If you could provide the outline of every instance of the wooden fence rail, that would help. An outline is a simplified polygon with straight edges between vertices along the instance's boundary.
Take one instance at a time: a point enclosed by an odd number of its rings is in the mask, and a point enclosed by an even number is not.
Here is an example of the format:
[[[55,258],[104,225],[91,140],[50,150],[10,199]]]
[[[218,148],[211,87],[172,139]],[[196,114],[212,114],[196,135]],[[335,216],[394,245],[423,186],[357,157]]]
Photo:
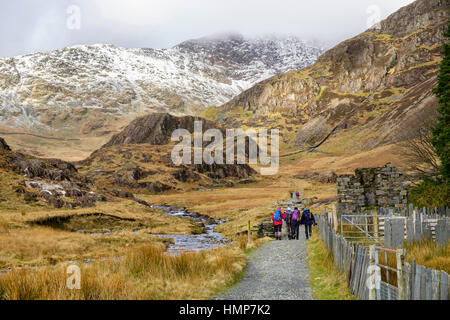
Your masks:
[[[426,208],[418,209],[410,205],[409,208],[379,208],[363,212],[355,213],[347,213],[334,211],[328,215],[328,220],[333,226],[336,232],[340,224],[341,234],[346,240],[354,241],[349,239],[352,235],[358,237],[365,236],[370,234],[372,242],[376,240],[384,241],[384,245],[389,248],[397,248],[402,247],[405,239],[409,244],[427,239],[434,240],[439,245],[444,246],[450,238],[450,213],[449,208]],[[353,230],[345,231],[343,227],[353,225],[355,229],[366,231],[366,235],[361,232],[358,233]]]

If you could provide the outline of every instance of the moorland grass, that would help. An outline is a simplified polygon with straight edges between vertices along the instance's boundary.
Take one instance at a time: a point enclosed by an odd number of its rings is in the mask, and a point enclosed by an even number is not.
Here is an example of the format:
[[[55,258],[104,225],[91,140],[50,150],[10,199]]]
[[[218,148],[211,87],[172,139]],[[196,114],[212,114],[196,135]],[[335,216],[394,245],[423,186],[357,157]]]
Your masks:
[[[129,249],[123,259],[96,262],[91,265],[82,265],[81,270],[81,290],[70,290],[66,288],[66,281],[68,276],[64,267],[31,269],[17,269],[0,278],[0,299],[17,300],[88,300],[135,299],[139,300],[170,299],[207,299],[236,281],[243,270],[245,265],[245,256],[242,250],[236,247],[230,248],[221,248],[199,253],[188,253],[177,256],[170,256],[166,254],[163,246],[149,245],[139,248]]]

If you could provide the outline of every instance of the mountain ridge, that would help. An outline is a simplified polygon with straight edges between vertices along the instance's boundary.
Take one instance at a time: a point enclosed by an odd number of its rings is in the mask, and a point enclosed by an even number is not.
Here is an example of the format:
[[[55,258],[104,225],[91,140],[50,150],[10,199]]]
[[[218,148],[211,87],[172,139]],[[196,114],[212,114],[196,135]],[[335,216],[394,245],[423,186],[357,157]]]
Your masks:
[[[77,108],[81,112],[90,112],[95,109],[120,115],[124,113],[163,112],[169,111],[177,114],[194,114],[209,106],[222,104],[254,83],[280,72],[301,67],[314,62],[321,50],[308,45],[298,38],[291,37],[277,40],[247,39],[242,37],[237,44],[234,39],[216,40],[190,40],[168,49],[129,49],[103,44],[74,46],[46,53],[38,53],[9,58],[0,59],[0,122],[3,126],[58,130],[65,124],[74,125],[60,118],[68,117],[67,112]],[[64,116],[55,113],[49,108],[60,108]],[[82,134],[96,128],[90,128],[80,129]]]
[[[288,126],[290,131],[297,131],[295,137],[290,137],[297,147],[314,144],[327,135],[337,124],[341,123],[340,132],[353,139],[347,139],[347,152],[356,152],[401,141],[414,135],[414,127],[420,126],[421,122],[434,117],[434,112],[437,102],[432,92],[442,57],[441,50],[448,19],[449,2],[438,0],[418,0],[394,13],[380,23],[380,29],[372,28],[352,38],[342,42],[321,55],[315,64],[299,70],[290,71],[265,80],[250,88],[223,105],[217,119],[229,125],[260,126]],[[316,123],[314,136],[309,133],[310,123]]]

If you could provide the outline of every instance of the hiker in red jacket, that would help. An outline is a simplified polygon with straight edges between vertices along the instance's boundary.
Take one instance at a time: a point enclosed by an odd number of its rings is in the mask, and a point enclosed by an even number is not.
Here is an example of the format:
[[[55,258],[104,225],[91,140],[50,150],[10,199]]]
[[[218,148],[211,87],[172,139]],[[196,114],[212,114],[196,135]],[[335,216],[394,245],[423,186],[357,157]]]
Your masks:
[[[274,224],[274,233],[276,240],[281,240],[282,232],[281,233],[283,222],[283,221],[285,218],[286,217],[284,213],[282,212],[280,207],[279,206],[275,212],[274,212],[272,216],[272,220]]]

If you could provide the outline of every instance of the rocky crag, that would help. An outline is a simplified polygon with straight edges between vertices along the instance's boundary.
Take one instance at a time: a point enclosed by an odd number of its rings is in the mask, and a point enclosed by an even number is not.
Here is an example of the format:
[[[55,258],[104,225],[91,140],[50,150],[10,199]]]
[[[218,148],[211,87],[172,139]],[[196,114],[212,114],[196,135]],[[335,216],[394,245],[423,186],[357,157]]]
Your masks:
[[[322,50],[293,37],[275,37],[247,39],[240,35],[228,34],[186,41],[170,49],[130,49],[101,44],[76,46],[47,53],[37,53],[16,57],[0,59],[0,130],[5,131],[17,130],[54,136],[103,136],[107,139],[136,117],[151,112],[170,112],[178,115],[197,114],[208,107],[220,105],[260,81],[279,73],[301,68],[314,62]]]
[[[159,193],[170,190],[182,190],[195,188],[199,189],[222,186],[232,186],[237,183],[247,183],[253,181],[256,172],[248,165],[204,164],[187,164],[175,165],[172,160],[171,153],[175,143],[171,141],[172,132],[177,129],[187,129],[190,133],[194,132],[194,121],[201,121],[203,125],[203,131],[214,128],[224,131],[220,125],[204,119],[190,116],[178,117],[165,113],[155,113],[134,120],[121,132],[111,138],[111,140],[85,160],[77,164],[80,170],[98,184],[110,189],[121,189],[117,192],[125,196],[135,192]]]
[[[400,141],[415,135],[416,129],[424,120],[435,117],[437,101],[432,92],[442,58],[441,51],[448,20],[450,4],[448,0],[418,0],[413,3],[400,9],[381,22],[380,27],[374,27],[353,38],[343,42],[321,55],[316,63],[303,69],[275,76],[258,84],[234,98],[223,106],[223,111],[217,118],[224,122],[236,125],[281,127],[286,129],[284,133],[288,138],[285,142],[298,147],[311,146],[319,142],[337,126],[337,135],[343,138],[336,142],[348,152],[353,153]]]
[[[97,201],[105,201],[108,199],[94,185],[92,180],[80,173],[73,164],[57,159],[44,159],[38,158],[17,152],[11,150],[6,141],[0,138],[0,175],[2,179],[2,191],[7,188],[14,190],[16,196],[29,203],[42,201],[52,207],[59,208],[65,207],[69,208],[94,206]]]

